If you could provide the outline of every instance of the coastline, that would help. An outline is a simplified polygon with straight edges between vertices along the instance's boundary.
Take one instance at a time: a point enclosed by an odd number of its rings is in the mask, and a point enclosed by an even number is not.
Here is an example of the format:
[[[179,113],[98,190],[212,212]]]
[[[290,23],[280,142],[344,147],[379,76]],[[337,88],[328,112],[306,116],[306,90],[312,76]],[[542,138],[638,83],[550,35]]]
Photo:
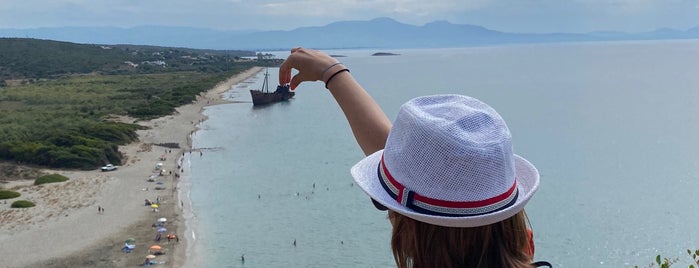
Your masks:
[[[166,254],[156,258],[161,267],[184,267],[189,250],[196,241],[185,233],[192,233],[186,222],[194,216],[189,199],[188,166],[185,166],[189,152],[199,150],[192,147],[191,137],[206,118],[203,113],[204,107],[230,102],[222,99],[222,94],[238,83],[258,73],[263,68],[254,67],[231,77],[205,92],[201,93],[193,103],[178,107],[173,114],[148,121],[133,122],[131,118],[121,120],[149,127],[137,132],[139,141],[118,148],[124,156],[124,165],[112,172],[88,171],[66,171],[44,170],[49,173],[57,173],[71,178],[68,182],[36,186],[24,180],[6,188],[20,187],[21,199],[29,199],[36,203],[37,207],[26,209],[9,209],[9,204],[0,204],[0,257],[5,267],[115,267],[136,266],[142,263],[151,244],[161,244]],[[153,238],[156,232],[150,225],[163,216],[167,219],[167,233],[175,233],[181,238],[179,243],[165,239],[158,242]],[[146,181],[157,163],[161,163],[165,171],[158,179],[161,183],[156,191],[156,183]],[[131,253],[123,253],[124,240],[130,237],[136,237],[136,249]],[[144,205],[144,199],[159,200],[161,205],[157,213]],[[104,208],[104,213],[98,213],[98,207]],[[178,149],[167,144],[179,144]]]
[[[183,243],[175,249],[171,267],[193,267],[192,262],[196,263],[198,256],[196,244],[196,215],[192,208],[192,202],[190,197],[191,177],[187,171],[180,176],[177,185],[177,200],[179,203],[174,205],[182,210],[177,219],[181,222],[179,228],[180,230],[179,234]],[[204,94],[203,99],[197,99],[197,103],[201,103],[195,109],[197,114],[200,119],[193,130],[187,137],[187,141],[186,148],[191,152],[187,154],[183,153],[181,157],[177,161],[183,168],[190,169],[189,159],[192,153],[198,149],[193,148],[192,136],[196,134],[199,124],[208,118],[203,114],[204,107],[228,103],[232,102],[223,99],[222,94],[232,89],[232,87],[245,80],[252,77],[264,69],[261,67],[253,67],[239,74],[233,76],[218,85]]]

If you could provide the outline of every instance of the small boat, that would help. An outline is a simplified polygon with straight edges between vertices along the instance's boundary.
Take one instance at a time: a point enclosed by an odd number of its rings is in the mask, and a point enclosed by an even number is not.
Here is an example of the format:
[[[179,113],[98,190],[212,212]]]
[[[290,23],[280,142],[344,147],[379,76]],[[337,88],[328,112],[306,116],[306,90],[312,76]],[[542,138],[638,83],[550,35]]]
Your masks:
[[[271,103],[276,102],[285,101],[291,98],[295,95],[295,92],[291,91],[289,85],[279,85],[274,92],[269,92],[269,84],[268,79],[269,75],[268,71],[266,71],[264,80],[262,88],[259,90],[250,90],[251,96],[253,101],[253,105],[259,105]]]

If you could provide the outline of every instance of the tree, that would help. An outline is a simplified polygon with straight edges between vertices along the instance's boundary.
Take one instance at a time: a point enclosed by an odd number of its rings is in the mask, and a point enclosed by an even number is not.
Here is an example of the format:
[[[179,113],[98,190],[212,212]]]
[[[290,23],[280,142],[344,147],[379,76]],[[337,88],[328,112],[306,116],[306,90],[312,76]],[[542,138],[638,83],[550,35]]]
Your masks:
[[[274,55],[270,53],[263,54],[258,52],[257,55],[258,61],[261,61],[270,60],[274,59]]]

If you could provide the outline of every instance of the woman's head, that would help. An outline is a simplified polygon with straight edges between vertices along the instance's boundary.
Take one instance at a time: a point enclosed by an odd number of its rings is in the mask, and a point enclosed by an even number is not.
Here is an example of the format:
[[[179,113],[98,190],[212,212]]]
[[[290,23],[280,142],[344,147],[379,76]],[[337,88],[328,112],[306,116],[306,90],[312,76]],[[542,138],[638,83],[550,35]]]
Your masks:
[[[355,165],[351,171],[358,185],[378,203],[395,212],[419,221],[441,226],[458,227],[477,227],[501,221],[513,216],[523,209],[538,187],[539,175],[535,167],[525,159],[513,153],[510,132],[502,118],[493,108],[474,98],[458,95],[438,95],[416,98],[405,103],[401,108],[386,141],[385,148],[368,156]]]
[[[420,263],[423,258],[446,261],[444,265],[431,265],[438,267],[449,267],[447,260],[469,260],[476,255],[478,263],[488,265],[498,258],[507,258],[505,264],[520,262],[523,247],[519,247],[519,251],[513,251],[523,240],[526,246],[526,224],[523,209],[538,187],[539,175],[535,167],[525,159],[513,153],[510,132],[502,118],[493,108],[474,98],[458,95],[437,95],[417,98],[409,101],[401,107],[390,132],[384,149],[366,157],[351,169],[356,182],[377,204],[390,210],[395,225],[393,243],[396,260]],[[463,252],[438,250],[436,257],[426,249],[450,247],[463,248]]]
[[[533,250],[529,238],[526,214],[522,211],[507,219],[499,222],[483,226],[463,228],[438,226],[418,221],[389,210],[388,216],[393,226],[391,245],[395,260],[399,268],[442,267],[446,268],[455,267],[531,267],[532,256],[530,254]]]

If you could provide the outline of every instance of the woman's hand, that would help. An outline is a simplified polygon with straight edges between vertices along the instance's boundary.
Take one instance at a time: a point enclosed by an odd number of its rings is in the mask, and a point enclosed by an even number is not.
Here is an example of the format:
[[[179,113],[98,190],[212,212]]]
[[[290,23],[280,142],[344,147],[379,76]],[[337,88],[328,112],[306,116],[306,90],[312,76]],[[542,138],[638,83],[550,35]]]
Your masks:
[[[289,57],[281,64],[279,72],[279,82],[283,85],[290,83],[292,91],[301,83],[305,81],[321,81],[326,82],[326,86],[343,111],[351,127],[358,144],[367,155],[377,151],[383,148],[391,127],[391,123],[378,105],[353,77],[349,72],[341,71],[347,69],[335,59],[326,54],[316,50],[300,48],[293,48]],[[298,74],[291,76],[292,69],[298,70]],[[332,83],[328,84],[328,79],[334,75]]]
[[[281,64],[279,72],[279,82],[281,86],[290,83],[291,90],[293,90],[301,83],[305,81],[325,81],[323,75],[328,76],[329,70],[341,67],[338,60],[322,52],[316,50],[301,48],[293,48],[289,57]],[[292,77],[291,75],[292,69],[298,70],[298,73]]]

